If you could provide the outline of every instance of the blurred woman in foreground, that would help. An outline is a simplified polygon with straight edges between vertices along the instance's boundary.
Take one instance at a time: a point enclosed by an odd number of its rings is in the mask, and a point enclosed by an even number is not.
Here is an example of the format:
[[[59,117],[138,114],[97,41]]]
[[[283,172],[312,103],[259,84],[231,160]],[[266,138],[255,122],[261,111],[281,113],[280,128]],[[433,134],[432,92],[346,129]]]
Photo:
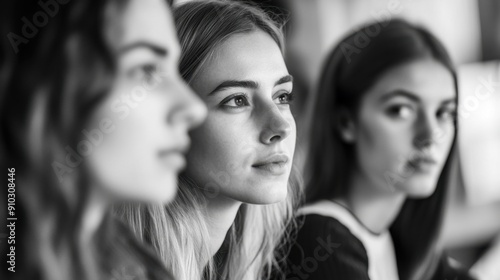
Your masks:
[[[2,166],[8,166],[14,175],[17,223],[16,234],[16,272],[3,279],[127,279],[170,279],[170,275],[156,256],[133,237],[122,224],[110,217],[109,210],[112,203],[127,201],[166,203],[174,199],[178,172],[184,167],[184,155],[189,145],[188,130],[201,123],[206,113],[206,107],[188,88],[178,74],[177,63],[180,52],[167,2],[160,0],[110,1],[82,1],[59,4],[63,1],[12,1],[7,4],[10,15],[2,19],[2,25],[8,26],[11,49],[4,49],[10,59],[5,72],[9,75],[8,79],[2,79],[0,109]]]

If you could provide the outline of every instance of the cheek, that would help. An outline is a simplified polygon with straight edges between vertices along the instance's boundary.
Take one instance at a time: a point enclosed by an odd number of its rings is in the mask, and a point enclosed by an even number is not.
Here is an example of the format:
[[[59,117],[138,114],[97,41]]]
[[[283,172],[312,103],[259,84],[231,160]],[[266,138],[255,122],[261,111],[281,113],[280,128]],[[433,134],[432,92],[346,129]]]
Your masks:
[[[88,159],[89,168],[93,171],[97,181],[113,194],[123,198],[150,201],[165,201],[170,200],[176,188],[176,179],[178,168],[160,161],[158,154],[160,148],[167,145],[169,132],[161,117],[166,109],[152,98],[141,103],[132,103],[132,106],[120,103],[123,109],[119,113],[112,111],[110,103],[105,104],[94,117],[94,124],[99,122],[101,118],[109,117],[112,121],[114,129],[102,134],[103,138]]]
[[[455,134],[455,129],[453,125],[448,125],[448,126],[442,129],[439,136],[438,134],[436,138],[437,145],[439,149],[440,155],[443,161],[443,165],[450,151],[453,141]]]
[[[362,121],[359,125],[359,130],[356,144],[359,164],[368,172],[382,173],[392,171],[400,165],[405,155],[411,151],[405,143],[409,141],[405,137],[405,133],[389,122],[380,117],[373,117]]]
[[[290,152],[294,152],[296,143],[297,135],[297,130],[295,118],[290,113],[290,115],[287,119],[291,126],[292,127],[290,136],[288,137],[291,139],[287,139],[289,144],[291,148]]]
[[[241,172],[245,161],[246,155],[251,146],[248,142],[249,138],[247,131],[242,125],[232,122],[226,118],[221,118],[210,114],[204,124],[190,133],[192,142],[191,147],[187,157],[188,163],[186,170],[187,175],[191,177],[200,185],[212,184],[214,183],[220,186],[230,185],[234,180],[234,174]]]

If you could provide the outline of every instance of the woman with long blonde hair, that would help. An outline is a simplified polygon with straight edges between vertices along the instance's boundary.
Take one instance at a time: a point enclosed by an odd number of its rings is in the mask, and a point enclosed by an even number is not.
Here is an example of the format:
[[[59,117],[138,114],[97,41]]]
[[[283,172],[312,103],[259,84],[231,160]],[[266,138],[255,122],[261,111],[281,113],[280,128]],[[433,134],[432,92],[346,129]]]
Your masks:
[[[298,179],[292,169],[296,133],[295,122],[290,110],[293,83],[283,59],[284,50],[282,33],[277,24],[258,8],[235,2],[223,1],[192,1],[173,9],[182,49],[180,64],[180,73],[205,102],[208,108],[208,117],[206,122],[192,134],[192,148],[188,154],[188,164],[185,172],[181,175],[179,195],[173,203],[165,207],[158,206],[121,208],[119,213],[140,237],[153,245],[162,257],[168,268],[181,280],[200,279],[267,279],[279,266],[283,242],[292,221],[293,211],[298,199]]]

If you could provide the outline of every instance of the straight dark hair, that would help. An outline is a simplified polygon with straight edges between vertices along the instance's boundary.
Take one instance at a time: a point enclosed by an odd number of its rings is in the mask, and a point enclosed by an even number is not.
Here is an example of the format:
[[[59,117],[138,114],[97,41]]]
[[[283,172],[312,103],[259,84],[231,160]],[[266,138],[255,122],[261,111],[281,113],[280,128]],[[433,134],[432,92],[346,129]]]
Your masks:
[[[398,19],[374,23],[363,27],[344,38],[328,56],[322,70],[315,97],[311,104],[309,154],[306,166],[309,178],[306,191],[306,203],[312,203],[322,199],[331,199],[346,195],[349,184],[349,175],[354,163],[354,147],[344,142],[340,136],[337,126],[341,111],[346,109],[356,115],[357,108],[364,95],[386,71],[402,64],[417,60],[431,58],[442,64],[453,76],[455,91],[458,98],[457,76],[452,62],[444,47],[434,36],[424,29]],[[439,179],[435,192],[429,197],[422,199],[407,198],[390,230],[394,242],[400,279],[425,279],[435,271],[435,258],[440,257],[437,240],[441,229],[448,180],[456,138],[456,132],[451,149]],[[455,120],[455,132],[458,125]]]
[[[56,179],[52,164],[66,155],[65,147],[75,147],[80,137],[81,130],[91,117],[94,109],[107,95],[115,78],[115,61],[104,39],[105,12],[109,4],[125,5],[127,1],[114,0],[64,1],[8,0],[2,5],[1,30],[2,41],[0,57],[9,63],[0,65],[0,155],[0,166],[15,167],[16,188],[16,272],[9,275],[8,279],[107,279],[128,273],[138,272],[149,279],[171,279],[170,275],[152,251],[142,245],[124,225],[112,218],[108,212],[93,237],[91,248],[81,248],[78,238],[84,229],[83,217],[89,209],[91,183],[89,181],[90,173],[83,165],[77,168],[62,182]],[[2,243],[2,260],[5,265],[6,249]],[[2,209],[6,209],[5,200],[1,200]]]

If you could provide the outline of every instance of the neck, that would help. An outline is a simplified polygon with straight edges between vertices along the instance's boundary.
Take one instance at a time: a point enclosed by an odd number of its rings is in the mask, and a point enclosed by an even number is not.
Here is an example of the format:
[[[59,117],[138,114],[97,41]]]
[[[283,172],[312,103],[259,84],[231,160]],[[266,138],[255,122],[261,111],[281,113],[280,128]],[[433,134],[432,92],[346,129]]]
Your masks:
[[[340,202],[345,204],[361,222],[363,225],[371,231],[378,234],[387,231],[399,213],[406,197],[403,193],[376,185],[376,184],[358,172],[352,178],[348,193],[345,198],[340,200]]]
[[[209,235],[210,253],[211,257],[215,255],[222,245],[229,229],[233,223],[240,207],[242,203],[238,201],[226,197],[220,196],[212,199],[208,198],[205,211],[205,215],[207,216],[207,224]]]

